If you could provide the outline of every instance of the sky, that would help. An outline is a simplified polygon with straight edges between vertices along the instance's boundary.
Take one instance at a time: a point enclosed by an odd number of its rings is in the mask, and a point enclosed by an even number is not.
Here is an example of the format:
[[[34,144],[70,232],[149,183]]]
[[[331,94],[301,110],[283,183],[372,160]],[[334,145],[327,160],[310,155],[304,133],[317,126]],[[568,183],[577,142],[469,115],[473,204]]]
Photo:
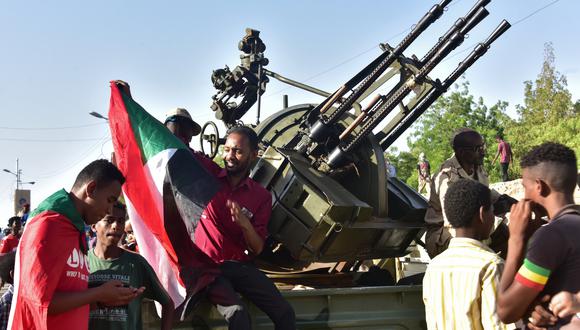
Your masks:
[[[259,1],[108,1],[25,1],[4,1],[0,5],[0,38],[3,42],[0,63],[0,168],[15,172],[18,157],[24,182],[35,181],[34,185],[22,186],[32,190],[32,207],[60,188],[70,189],[77,173],[92,160],[109,157],[112,151],[109,128],[104,120],[88,116],[93,111],[106,115],[110,96],[109,80],[120,79],[129,82],[134,99],[158,119],[163,120],[165,112],[176,107],[186,107],[199,124],[215,118],[209,107],[214,90],[210,78],[212,70],[239,65],[238,41],[243,37],[245,27],[256,28],[267,47],[265,54],[271,63],[266,68],[280,74],[330,92],[335,90],[381,53],[378,44],[386,41],[394,47],[435,2],[422,0],[396,1],[392,0],[322,1],[301,0]],[[500,100],[509,102],[509,115],[516,116],[515,105],[523,103],[523,81],[535,79],[540,70],[545,42],[552,42],[555,50],[557,70],[566,76],[574,100],[580,98],[579,49],[580,22],[577,18],[580,2],[569,0],[496,0],[487,5],[490,15],[470,33],[469,38],[431,74],[431,78],[444,78],[478,42],[484,40],[503,18],[514,24],[465,75],[473,95],[482,97],[489,106]],[[404,54],[422,57],[455,20],[467,12],[476,0],[454,0],[444,15],[425,32]],[[282,108],[282,94],[289,95],[289,105],[321,102],[323,98],[271,80],[262,101],[262,120]],[[13,213],[14,175],[0,171],[0,227]],[[247,124],[255,121],[255,107],[243,119]],[[405,135],[395,145],[405,149]]]

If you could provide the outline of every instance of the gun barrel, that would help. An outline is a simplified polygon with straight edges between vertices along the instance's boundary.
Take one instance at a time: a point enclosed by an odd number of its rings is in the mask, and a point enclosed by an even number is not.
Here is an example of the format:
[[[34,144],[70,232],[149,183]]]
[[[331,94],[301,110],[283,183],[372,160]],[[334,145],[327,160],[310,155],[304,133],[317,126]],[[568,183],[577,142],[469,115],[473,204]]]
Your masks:
[[[485,53],[492,43],[510,28],[512,26],[504,19],[485,41],[477,45],[474,49],[463,61],[459,63],[457,67],[445,80],[441,85],[441,87],[435,88],[430,92],[404,120],[380,142],[381,147],[384,151],[387,148],[427,110],[432,103],[440,96],[460,77],[464,74],[467,69]]]
[[[437,42],[421,60],[423,64],[429,61],[440,47],[444,43],[455,33],[463,28],[467,22],[471,21],[474,16],[478,14],[479,10],[488,4],[492,0],[479,0],[468,12],[466,15],[458,19],[454,24]]]
[[[410,44],[436,20],[443,14],[445,8],[452,0],[443,0],[438,4],[434,5],[420,20],[414,27],[410,33],[402,40],[392,52],[387,53],[384,59],[367,75],[362,80],[358,85],[345,100],[328,118],[323,120],[326,125],[330,125],[334,123],[347,111],[352,107],[352,105],[382,74]]]
[[[468,67],[469,67],[483,55],[487,52],[491,44],[511,27],[510,23],[504,19],[496,28],[484,42],[477,44],[473,50],[458,66],[449,76],[443,83],[444,88],[446,89],[457,79],[463,74]]]
[[[472,19],[475,24],[468,22],[461,31],[456,32],[421,69],[414,78],[404,85],[375,112],[370,119],[364,122],[361,129],[355,138],[348,143],[337,146],[331,154],[332,158],[329,157],[329,166],[337,166],[342,161],[342,157],[352,151],[380,123],[396,105],[400,103],[411,90],[416,81],[422,79],[444,58],[454,49],[460,45],[464,39],[464,34],[472,28],[488,14],[487,10],[480,8]],[[490,45],[511,26],[505,19],[499,25],[483,43],[478,44],[475,48],[450,76],[444,81],[440,92],[432,91],[414,110],[423,109],[421,113],[425,111],[450,85],[454,81],[460,77],[462,73],[487,51]]]
[[[374,106],[378,103],[382,96],[378,93],[371,102],[366,109],[364,109],[358,117],[340,134],[339,139],[342,140],[354,130],[367,116],[372,110]]]
[[[343,146],[336,147],[342,149],[347,153],[353,150],[367,135],[372,133],[372,131],[389,113],[393,109],[411,92],[416,82],[424,79],[449,53],[460,45],[464,40],[464,34],[476,25],[467,23],[461,31],[455,32],[431,58],[421,69],[418,73],[399,89],[374,113],[372,117],[363,124],[361,129],[356,137],[350,142]],[[480,8],[471,21],[480,22],[488,13],[485,8]]]
[[[504,33],[511,27],[511,25],[508,21],[504,19],[496,28],[484,42],[484,44],[488,47],[498,38]]]
[[[391,110],[398,105],[412,89],[416,81],[420,81],[426,77],[449,53],[460,45],[464,40],[464,36],[485,18],[490,14],[482,5],[486,3],[486,0],[478,2],[479,6],[473,8],[462,18],[455,23],[437,43],[436,47],[432,48],[424,58],[426,61],[416,76],[398,90],[388,95],[378,108],[376,112],[372,114],[369,120],[365,122],[357,137],[351,142],[344,146],[344,151],[349,152],[386,117]],[[357,118],[346,130],[341,133],[340,140],[344,140],[347,135],[354,131],[354,125],[358,125],[362,122],[362,118]],[[365,114],[360,115],[366,118],[369,114]]]
[[[434,88],[417,106],[412,113],[411,113],[394,129],[382,140],[380,142],[381,148],[385,150],[407,129],[424,113],[434,101],[446,91],[442,88]]]
[[[325,112],[340,98],[346,93],[347,89],[348,88],[344,85],[343,85],[328,98],[324,101],[324,104],[320,111],[321,114]]]
[[[461,30],[461,32],[464,36],[466,34],[478,24],[486,17],[490,14],[489,13],[485,8],[480,8]]]

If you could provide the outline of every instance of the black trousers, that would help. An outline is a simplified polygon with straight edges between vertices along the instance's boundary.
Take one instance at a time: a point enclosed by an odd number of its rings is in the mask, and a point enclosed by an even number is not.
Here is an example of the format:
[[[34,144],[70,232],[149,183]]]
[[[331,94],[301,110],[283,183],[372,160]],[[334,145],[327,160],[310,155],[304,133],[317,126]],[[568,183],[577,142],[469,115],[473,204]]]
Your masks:
[[[508,175],[508,171],[509,163],[500,163],[501,170],[502,174],[502,181],[504,182],[509,181]]]
[[[265,313],[268,315],[278,330],[295,329],[295,314],[293,308],[282,296],[272,281],[252,264],[232,261],[226,261],[220,266],[222,273],[207,289],[207,297],[209,301],[216,305],[219,313],[222,314],[228,323],[229,329],[252,329],[250,316],[246,306],[245,307],[238,294],[239,293],[248,299]]]

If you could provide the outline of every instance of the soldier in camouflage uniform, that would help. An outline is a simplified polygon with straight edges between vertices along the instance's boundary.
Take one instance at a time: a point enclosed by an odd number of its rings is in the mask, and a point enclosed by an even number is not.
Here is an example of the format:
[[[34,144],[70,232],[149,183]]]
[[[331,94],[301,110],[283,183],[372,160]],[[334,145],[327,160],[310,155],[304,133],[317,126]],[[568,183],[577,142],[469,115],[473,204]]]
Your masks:
[[[454,230],[447,220],[443,211],[444,199],[445,194],[450,183],[462,178],[468,178],[479,182],[487,186],[489,185],[489,180],[487,175],[482,166],[485,153],[485,147],[483,138],[477,131],[464,128],[455,133],[452,142],[454,154],[442,164],[438,172],[433,175],[430,185],[429,202],[429,207],[426,213],[425,218],[428,228],[426,235],[426,248],[429,255],[432,258],[444,251],[447,247],[451,238],[455,236]],[[499,198],[499,194],[492,189],[492,204]]]

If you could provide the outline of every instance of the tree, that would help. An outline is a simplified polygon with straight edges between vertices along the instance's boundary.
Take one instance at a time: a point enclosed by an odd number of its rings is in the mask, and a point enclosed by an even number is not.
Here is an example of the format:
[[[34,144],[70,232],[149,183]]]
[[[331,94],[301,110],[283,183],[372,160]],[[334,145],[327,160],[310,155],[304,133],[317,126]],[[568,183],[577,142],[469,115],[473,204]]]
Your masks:
[[[503,131],[506,126],[511,124],[512,120],[506,114],[507,102],[499,101],[491,107],[486,106],[481,97],[476,100],[474,96],[469,93],[469,83],[464,80],[460,84],[456,84],[453,91],[440,97],[422,116],[411,128],[412,132],[407,142],[416,166],[417,158],[420,153],[424,152],[431,165],[432,172],[436,171],[442,162],[452,155],[451,140],[453,133],[464,126],[477,130],[484,138],[487,147],[495,146],[494,138],[497,133]],[[500,178],[499,168],[492,169],[491,162],[495,152],[495,147],[491,155],[487,155],[484,165],[486,169],[490,169],[492,180],[496,180]],[[413,179],[400,177],[404,180],[409,179],[407,182],[413,186],[417,186],[416,173]]]
[[[392,147],[388,149],[386,154],[386,158],[396,169],[397,173],[397,177],[408,184],[412,186],[417,186],[417,175],[416,173],[417,157],[411,153],[406,151],[399,151],[396,147]]]
[[[550,42],[544,44],[544,59],[541,70],[535,82],[529,81],[524,82],[524,106],[517,106],[520,117],[521,123],[529,125],[536,125],[548,122],[553,123],[557,122],[562,118],[566,118],[574,115],[575,107],[572,101],[570,93],[567,88],[567,78],[555,69],[555,56],[552,43]]]
[[[452,155],[451,138],[456,129],[467,127],[477,130],[484,138],[488,150],[484,163],[484,167],[490,175],[490,182],[498,181],[501,177],[499,168],[490,166],[496,151],[496,143],[494,138],[497,133],[503,133],[507,140],[511,144],[514,155],[514,166],[510,166],[510,177],[515,178],[520,176],[519,160],[531,147],[548,141],[561,142],[576,151],[580,150],[580,99],[573,103],[571,94],[568,90],[566,77],[558,72],[555,67],[555,53],[551,43],[545,43],[544,58],[541,70],[535,81],[524,81],[524,105],[517,105],[518,117],[515,121],[506,114],[508,103],[500,100],[490,107],[486,106],[482,98],[477,99],[469,93],[469,83],[464,80],[459,84],[454,85],[454,89],[439,98],[411,128],[411,134],[407,141],[410,152],[390,152],[389,158],[399,171],[398,176],[412,186],[417,187],[416,163],[419,153],[424,152],[431,165],[432,172],[436,171],[442,162]]]
[[[524,82],[524,106],[517,105],[519,117],[517,121],[512,123],[506,130],[507,137],[511,144],[517,162],[531,147],[547,141],[560,142],[575,150],[580,150],[580,100],[573,102],[571,95],[567,88],[567,78],[555,69],[555,56],[552,43],[545,43],[544,58],[541,70],[534,82],[528,81]],[[514,171],[519,174],[519,166],[513,166]]]

